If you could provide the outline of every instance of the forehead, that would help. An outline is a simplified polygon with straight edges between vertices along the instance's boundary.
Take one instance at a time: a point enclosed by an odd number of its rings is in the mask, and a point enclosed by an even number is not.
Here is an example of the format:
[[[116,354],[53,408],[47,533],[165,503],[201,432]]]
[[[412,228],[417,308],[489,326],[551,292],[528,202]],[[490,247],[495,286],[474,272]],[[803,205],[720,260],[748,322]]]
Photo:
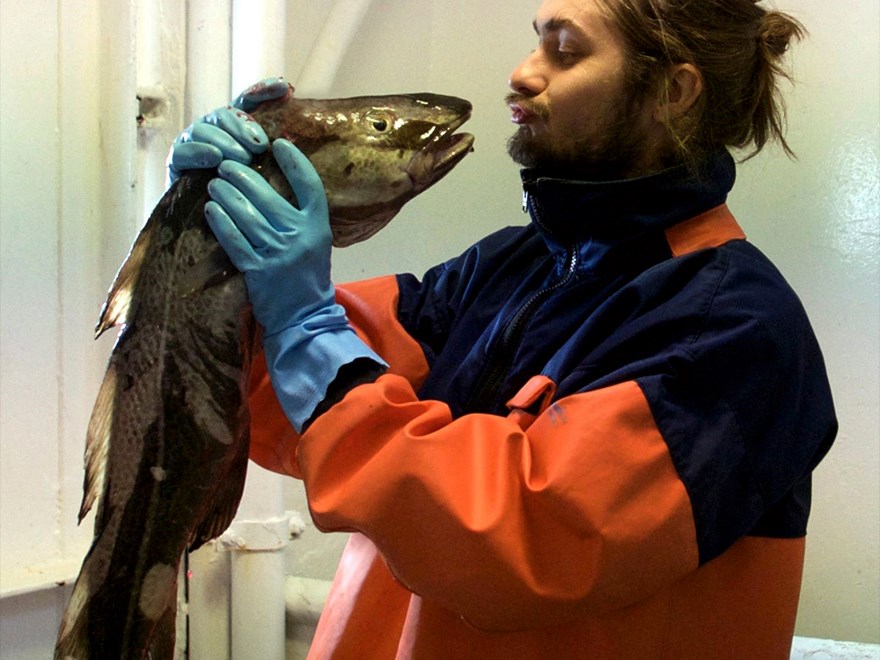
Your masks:
[[[603,9],[603,5],[597,0],[544,0],[537,10],[534,24],[536,29],[539,33],[545,31],[556,31],[564,28],[583,33],[594,38],[606,36],[612,37],[612,26],[607,14]]]

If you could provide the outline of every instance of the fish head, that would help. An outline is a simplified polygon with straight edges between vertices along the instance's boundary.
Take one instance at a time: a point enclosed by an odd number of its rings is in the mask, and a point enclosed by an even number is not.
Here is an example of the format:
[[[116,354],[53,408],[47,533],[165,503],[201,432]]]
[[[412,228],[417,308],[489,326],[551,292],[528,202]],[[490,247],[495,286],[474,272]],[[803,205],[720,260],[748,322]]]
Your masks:
[[[428,93],[317,100],[288,98],[254,113],[271,138],[282,137],[290,140],[307,155],[322,179],[327,195],[335,246],[346,246],[369,238],[387,224],[405,203],[444,177],[473,149],[474,136],[455,131],[471,117],[471,103],[461,98]]]

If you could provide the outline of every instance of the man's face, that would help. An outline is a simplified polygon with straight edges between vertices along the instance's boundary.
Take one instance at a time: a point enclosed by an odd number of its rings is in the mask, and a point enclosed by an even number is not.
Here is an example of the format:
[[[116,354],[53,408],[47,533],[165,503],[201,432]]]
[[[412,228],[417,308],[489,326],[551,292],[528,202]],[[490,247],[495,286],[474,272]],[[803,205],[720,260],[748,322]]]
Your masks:
[[[520,127],[507,145],[511,157],[523,167],[536,167],[560,176],[605,179],[630,177],[649,171],[653,165],[654,143],[653,108],[648,99],[633,99],[626,85],[626,56],[622,39],[600,10],[596,0],[545,0],[538,10],[534,24],[539,40],[538,47],[524,59],[511,74],[508,100],[512,113],[512,121]]]

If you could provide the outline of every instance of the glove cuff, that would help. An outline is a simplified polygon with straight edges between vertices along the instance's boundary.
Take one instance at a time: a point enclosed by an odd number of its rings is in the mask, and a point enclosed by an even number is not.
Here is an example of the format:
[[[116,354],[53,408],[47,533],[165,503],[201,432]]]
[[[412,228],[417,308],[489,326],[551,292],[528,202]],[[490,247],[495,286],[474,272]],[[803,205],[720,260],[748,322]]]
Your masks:
[[[329,387],[336,377],[340,368],[359,358],[368,358],[387,368],[387,363],[360,339],[349,324],[342,306],[334,304],[316,311],[292,326],[264,338],[263,345],[272,384],[282,408],[297,432],[302,432],[303,427],[326,396]]]

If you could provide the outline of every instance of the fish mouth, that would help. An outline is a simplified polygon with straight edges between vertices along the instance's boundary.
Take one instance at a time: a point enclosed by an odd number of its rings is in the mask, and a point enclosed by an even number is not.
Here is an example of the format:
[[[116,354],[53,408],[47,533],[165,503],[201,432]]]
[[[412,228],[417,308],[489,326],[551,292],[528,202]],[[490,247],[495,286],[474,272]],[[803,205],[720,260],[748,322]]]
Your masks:
[[[457,129],[470,119],[471,112],[469,107],[461,115],[444,125],[436,134],[430,142],[412,157],[407,167],[407,173],[412,181],[414,193],[418,193],[437,182],[447,174],[469,153],[473,151],[474,136],[469,133],[456,133]]]

